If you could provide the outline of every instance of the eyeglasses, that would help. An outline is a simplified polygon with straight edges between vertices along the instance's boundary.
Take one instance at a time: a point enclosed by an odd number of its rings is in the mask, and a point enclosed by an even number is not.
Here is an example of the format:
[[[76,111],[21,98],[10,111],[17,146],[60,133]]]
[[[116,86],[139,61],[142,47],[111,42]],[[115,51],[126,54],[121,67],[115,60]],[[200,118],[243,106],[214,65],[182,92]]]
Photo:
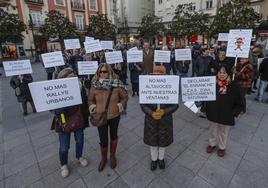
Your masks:
[[[101,74],[104,73],[105,74],[109,72],[107,71],[102,71],[98,72]]]

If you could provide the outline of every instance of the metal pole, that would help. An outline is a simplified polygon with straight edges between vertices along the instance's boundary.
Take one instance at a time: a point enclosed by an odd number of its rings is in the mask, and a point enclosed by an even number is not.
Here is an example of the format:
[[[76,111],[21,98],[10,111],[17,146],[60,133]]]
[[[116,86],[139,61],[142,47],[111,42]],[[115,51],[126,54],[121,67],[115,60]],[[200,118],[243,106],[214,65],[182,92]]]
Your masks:
[[[30,21],[29,19],[30,23],[29,26],[30,26],[32,33],[33,37],[33,41],[35,54],[35,60],[37,60],[37,54],[36,45],[34,31],[33,22],[31,14],[29,14]]]

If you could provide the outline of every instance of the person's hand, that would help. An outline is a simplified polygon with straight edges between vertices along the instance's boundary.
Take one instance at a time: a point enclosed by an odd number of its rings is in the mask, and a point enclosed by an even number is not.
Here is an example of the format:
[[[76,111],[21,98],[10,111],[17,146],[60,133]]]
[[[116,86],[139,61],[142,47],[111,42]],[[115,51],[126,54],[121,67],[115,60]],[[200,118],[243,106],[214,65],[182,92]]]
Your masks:
[[[156,111],[152,113],[152,117],[156,120],[160,120],[163,116],[165,113],[163,109],[159,109],[161,110],[156,110]]]
[[[90,114],[92,114],[96,113],[96,106],[97,105],[93,104],[89,106],[89,110]]]
[[[120,113],[122,113],[124,110],[124,108],[122,104],[121,103],[117,103],[118,108]]]
[[[164,116],[165,112],[163,109],[160,109],[155,111],[157,112],[162,116]]]

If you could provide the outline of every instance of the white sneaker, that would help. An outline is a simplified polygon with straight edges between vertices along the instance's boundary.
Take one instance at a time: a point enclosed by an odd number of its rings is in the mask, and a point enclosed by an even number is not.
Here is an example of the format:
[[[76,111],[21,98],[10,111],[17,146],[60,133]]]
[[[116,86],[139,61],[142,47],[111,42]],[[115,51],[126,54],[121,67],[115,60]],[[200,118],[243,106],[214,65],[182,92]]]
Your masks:
[[[87,159],[80,157],[79,160],[79,162],[82,167],[86,167],[88,164],[88,163]]]
[[[69,171],[67,165],[63,165],[61,168],[61,175],[64,179],[65,178],[69,175]]]

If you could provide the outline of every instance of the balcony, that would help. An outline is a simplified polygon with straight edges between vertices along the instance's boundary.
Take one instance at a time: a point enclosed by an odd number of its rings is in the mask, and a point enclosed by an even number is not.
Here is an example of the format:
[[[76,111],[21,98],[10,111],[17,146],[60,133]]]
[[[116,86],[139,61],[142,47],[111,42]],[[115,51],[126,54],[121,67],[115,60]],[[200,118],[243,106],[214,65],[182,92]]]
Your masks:
[[[31,22],[29,20],[29,26],[35,28],[33,29],[37,29],[44,25],[44,21],[33,21],[31,26]]]
[[[85,4],[80,2],[71,2],[71,7],[73,10],[84,11],[85,11]]]
[[[43,3],[44,5],[43,0],[25,0],[26,3],[37,5],[43,5]]]

